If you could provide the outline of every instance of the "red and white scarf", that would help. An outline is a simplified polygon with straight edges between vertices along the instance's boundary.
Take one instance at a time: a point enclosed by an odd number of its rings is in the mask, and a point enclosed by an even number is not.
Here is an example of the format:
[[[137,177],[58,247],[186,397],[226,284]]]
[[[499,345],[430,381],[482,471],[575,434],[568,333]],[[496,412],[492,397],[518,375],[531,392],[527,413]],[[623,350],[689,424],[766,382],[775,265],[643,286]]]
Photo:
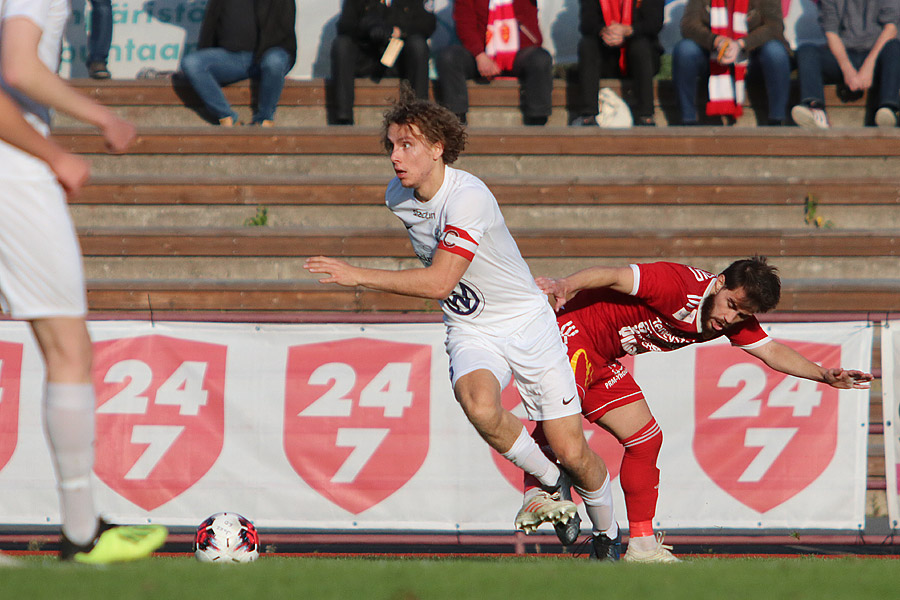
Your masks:
[[[513,0],[490,0],[486,38],[485,53],[496,62],[500,69],[506,71],[511,70],[517,53],[520,47],[519,29],[513,6]]]
[[[633,0],[599,0],[602,14],[607,25],[618,23],[624,25],[631,26],[633,21]],[[624,43],[620,50],[619,63],[620,70],[623,75],[627,73],[626,52],[625,54]]]
[[[713,49],[710,60],[710,75],[708,84],[709,94],[709,101],[706,108],[707,115],[730,115],[738,118],[743,112],[742,108],[745,98],[745,85],[744,81],[748,62],[746,56],[740,56],[738,61],[731,65],[720,65],[717,61],[717,50]],[[710,14],[711,32],[717,36],[721,35],[736,41],[747,36],[747,20],[746,16],[749,0],[732,0],[731,12],[729,14],[729,0],[712,0]]]

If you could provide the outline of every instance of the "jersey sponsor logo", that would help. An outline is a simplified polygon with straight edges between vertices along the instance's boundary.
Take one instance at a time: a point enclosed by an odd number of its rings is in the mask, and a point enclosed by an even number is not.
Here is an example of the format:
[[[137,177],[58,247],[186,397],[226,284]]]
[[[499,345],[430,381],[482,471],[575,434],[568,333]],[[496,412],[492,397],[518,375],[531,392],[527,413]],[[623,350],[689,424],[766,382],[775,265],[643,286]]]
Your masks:
[[[611,480],[618,476],[621,460],[625,450],[612,435],[582,419],[584,434],[589,446],[597,455],[602,457],[608,469]],[[515,384],[511,382],[501,393],[502,406],[518,418],[531,434],[535,428],[535,422],[528,420],[518,389]],[[495,451],[490,451],[496,466],[504,478],[517,490],[523,491],[523,471]],[[573,488],[572,493],[574,502],[582,502],[577,493]],[[515,507],[511,507],[511,511],[515,511]]]
[[[671,328],[659,318],[657,317],[651,320],[641,322],[633,326],[623,326],[618,332],[622,348],[627,354],[635,355],[650,351],[655,352],[669,351],[683,347],[697,341],[681,336],[678,331]]]
[[[11,342],[0,342],[0,471],[4,468],[12,456],[17,444],[19,417],[19,404],[23,349],[23,344]]]
[[[93,376],[96,393],[96,457],[95,472],[102,481],[122,496],[147,511],[153,510],[183,493],[201,479],[216,461],[224,445],[224,386],[227,346],[156,335],[100,341],[93,345],[95,354]]]
[[[411,344],[359,338],[296,346],[288,350],[284,427],[284,447],[287,458],[294,470],[308,485],[330,501],[350,513],[358,514],[378,504],[399,490],[418,472],[426,457],[429,445],[431,346],[423,344]]]
[[[427,220],[433,219],[435,216],[435,212],[425,211],[420,209],[414,208],[412,212],[416,217]],[[411,226],[407,226],[408,229]]]
[[[701,468],[719,487],[741,503],[762,514],[771,510],[798,494],[819,477],[831,462],[837,445],[838,390],[826,385],[777,373],[734,347],[699,347],[696,352],[695,413],[696,425],[693,448]],[[840,364],[840,346],[815,343],[783,342],[818,364]]]
[[[451,295],[444,301],[444,305],[453,313],[462,316],[476,316],[483,310],[484,302],[483,297],[479,290],[473,284],[460,281]]]

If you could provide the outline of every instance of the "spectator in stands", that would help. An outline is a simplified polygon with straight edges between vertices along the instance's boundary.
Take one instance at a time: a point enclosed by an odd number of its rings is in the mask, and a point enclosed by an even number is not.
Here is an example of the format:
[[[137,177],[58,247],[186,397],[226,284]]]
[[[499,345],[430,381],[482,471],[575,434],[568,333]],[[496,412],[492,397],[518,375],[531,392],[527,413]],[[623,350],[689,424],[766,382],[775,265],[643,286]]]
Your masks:
[[[741,115],[744,98],[744,77],[748,69],[762,71],[768,99],[768,125],[783,125],[786,117],[791,67],[788,46],[783,34],[784,27],[781,0],[688,0],[681,23],[682,40],[677,43],[673,51],[673,78],[683,125],[697,125],[699,118],[696,104],[697,84],[701,76],[708,79],[709,101],[706,107],[706,114],[712,116],[725,116],[735,119]],[[719,15],[722,19],[713,21],[711,17]]]
[[[875,115],[876,124],[880,127],[895,127],[898,122],[898,110],[900,103],[900,43],[897,39],[900,3],[896,0],[819,0],[819,16],[827,42],[826,46],[806,44],[800,46],[796,52],[801,103],[793,107],[791,114],[797,125],[812,129],[829,127],[824,100],[824,82],[845,84],[850,91],[863,92],[875,86],[879,89],[879,107]]]
[[[398,75],[409,83],[418,98],[427,100],[429,96],[429,53],[428,39],[436,28],[436,16],[426,9],[424,0],[344,0],[337,26],[338,35],[332,46],[331,59],[334,110],[332,125],[353,125],[354,76],[367,76],[377,80],[387,75]]]
[[[110,74],[107,67],[108,57],[111,45],[113,31],[112,8],[111,0],[90,0],[91,8],[91,14],[87,64],[89,77],[96,79],[110,79]]]
[[[663,50],[658,38],[664,19],[664,0],[580,0],[580,27],[581,37],[578,47],[578,73],[580,94],[581,116],[573,120],[572,125],[597,125],[599,84],[600,77],[626,77],[632,80],[635,100],[633,108],[634,124],[640,126],[654,126],[654,104],[653,79],[660,69],[660,57]]]
[[[467,79],[477,79],[484,83],[498,76],[516,76],[521,84],[523,120],[525,125],[545,125],[552,110],[552,57],[542,46],[542,37],[539,27],[536,0],[454,0],[453,11],[456,33],[462,45],[449,45],[438,54],[436,62],[440,102],[459,117],[465,124],[468,107]]]
[[[283,89],[284,78],[295,62],[297,49],[295,30],[296,9],[294,0],[209,0],[202,21],[197,50],[185,56],[181,64],[181,69],[211,115],[223,126],[230,127],[240,122],[225,96],[220,86],[250,78],[257,79],[259,83],[257,101],[251,124],[266,127],[273,126],[274,114]]]

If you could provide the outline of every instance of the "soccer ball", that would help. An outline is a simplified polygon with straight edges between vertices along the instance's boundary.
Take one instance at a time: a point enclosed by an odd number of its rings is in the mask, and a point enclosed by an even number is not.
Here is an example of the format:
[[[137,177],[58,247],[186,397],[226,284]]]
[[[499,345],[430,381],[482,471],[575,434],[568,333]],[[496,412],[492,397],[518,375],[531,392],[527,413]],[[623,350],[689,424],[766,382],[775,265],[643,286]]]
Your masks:
[[[193,547],[196,558],[201,562],[240,563],[246,563],[256,560],[259,555],[259,537],[255,527],[248,519],[236,513],[230,512],[220,512],[208,517],[198,528],[196,532]]]

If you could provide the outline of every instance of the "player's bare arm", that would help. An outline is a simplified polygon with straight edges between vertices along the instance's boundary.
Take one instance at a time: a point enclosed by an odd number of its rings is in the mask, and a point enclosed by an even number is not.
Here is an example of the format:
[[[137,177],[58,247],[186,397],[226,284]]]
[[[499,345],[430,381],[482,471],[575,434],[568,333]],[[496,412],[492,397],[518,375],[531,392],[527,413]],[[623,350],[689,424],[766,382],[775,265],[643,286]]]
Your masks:
[[[26,122],[18,106],[4,93],[0,92],[0,132],[4,141],[46,162],[54,173],[70,198],[75,196],[90,176],[90,164],[85,160],[64,150],[57,144],[43,136]]]
[[[758,358],[771,368],[783,373],[827,384],[837,389],[869,389],[869,384],[874,378],[872,374],[856,370],[848,370],[841,368],[827,368],[819,366],[788,346],[773,340],[757,348],[745,349],[748,353]]]
[[[586,289],[606,287],[624,293],[631,293],[634,283],[634,275],[631,267],[591,267],[558,279],[540,277],[535,279],[538,286],[545,294],[552,296],[554,309],[558,310],[579,291]]]
[[[320,279],[319,283],[334,283],[347,287],[361,286],[376,290],[411,296],[440,300],[447,299],[470,264],[468,260],[455,254],[442,250],[436,250],[430,267],[396,270],[375,269],[354,266],[342,260],[322,256],[312,257],[305,261],[304,267],[313,274],[326,273],[327,277]]]
[[[5,20],[3,26],[3,36],[0,40],[0,64],[6,83],[39,103],[53,108],[98,128],[106,141],[108,150],[112,152],[124,152],[136,138],[136,130],[132,124],[118,117],[112,111],[71,88],[57,75],[48,69],[38,57],[38,47],[43,31],[29,18],[16,16]]]

